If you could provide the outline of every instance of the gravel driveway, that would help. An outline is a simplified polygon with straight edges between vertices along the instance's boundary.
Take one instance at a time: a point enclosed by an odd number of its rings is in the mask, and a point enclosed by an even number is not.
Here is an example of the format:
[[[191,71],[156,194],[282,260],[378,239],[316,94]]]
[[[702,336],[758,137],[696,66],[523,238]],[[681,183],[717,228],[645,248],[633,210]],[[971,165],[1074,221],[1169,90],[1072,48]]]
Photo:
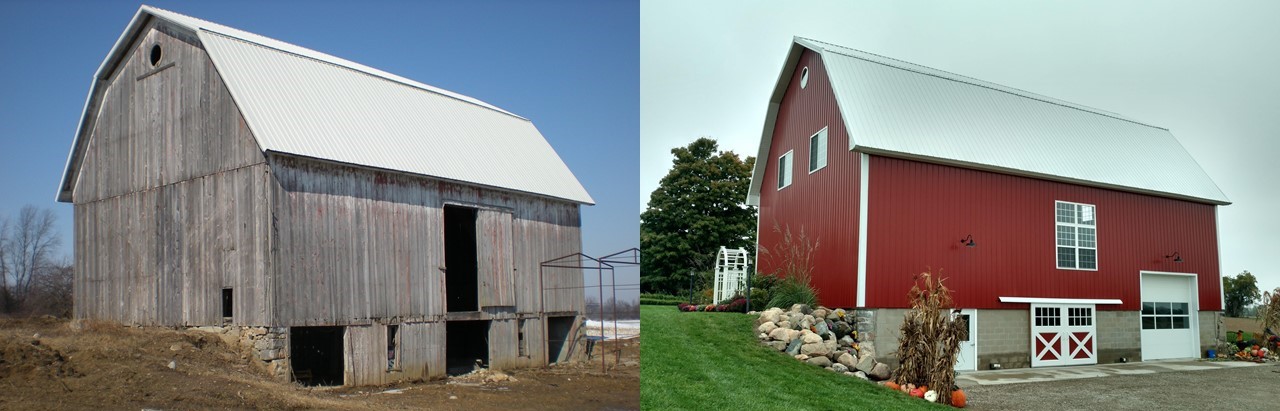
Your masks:
[[[1280,409],[1280,365],[1271,363],[1259,366],[1184,372],[1169,372],[1135,375],[1123,375],[1081,379],[1000,385],[981,385],[965,386],[969,401],[969,408],[975,410],[1195,410],[1228,409],[1249,410]]]

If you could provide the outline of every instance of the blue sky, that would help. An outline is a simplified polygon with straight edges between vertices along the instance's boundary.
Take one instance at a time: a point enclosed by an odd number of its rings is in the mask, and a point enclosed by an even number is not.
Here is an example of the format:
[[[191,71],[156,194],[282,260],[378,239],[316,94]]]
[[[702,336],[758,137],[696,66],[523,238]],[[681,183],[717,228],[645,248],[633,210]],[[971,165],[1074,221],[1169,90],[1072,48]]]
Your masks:
[[[598,203],[583,209],[583,252],[598,256],[638,246],[639,198],[639,5],[635,2],[618,1],[342,2],[246,2],[151,1],[147,4],[310,48],[482,100],[532,120]],[[0,7],[0,107],[0,215],[12,219],[25,204],[55,210],[63,242],[63,254],[71,257],[72,207],[53,200],[93,74],[141,3],[116,1],[66,2],[5,0]],[[619,278],[618,283],[638,283],[638,271],[619,271],[636,278]]]

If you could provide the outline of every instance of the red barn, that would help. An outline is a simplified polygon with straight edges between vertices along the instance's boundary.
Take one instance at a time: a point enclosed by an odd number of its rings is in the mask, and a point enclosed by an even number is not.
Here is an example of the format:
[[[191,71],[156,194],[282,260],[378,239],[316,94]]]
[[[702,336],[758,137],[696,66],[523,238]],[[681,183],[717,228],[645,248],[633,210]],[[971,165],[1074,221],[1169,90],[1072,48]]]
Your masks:
[[[957,368],[1048,366],[1194,357],[1214,343],[1222,303],[1216,212],[1228,199],[1168,130],[1121,115],[890,58],[804,38],[795,38],[770,101],[747,202],[759,206],[758,239],[762,250],[778,249],[786,231],[815,240],[813,283],[824,306],[856,308],[861,339],[877,343],[882,361],[894,363],[898,330],[915,274],[931,269],[943,277],[973,328]],[[779,255],[759,255],[758,271],[772,273]]]

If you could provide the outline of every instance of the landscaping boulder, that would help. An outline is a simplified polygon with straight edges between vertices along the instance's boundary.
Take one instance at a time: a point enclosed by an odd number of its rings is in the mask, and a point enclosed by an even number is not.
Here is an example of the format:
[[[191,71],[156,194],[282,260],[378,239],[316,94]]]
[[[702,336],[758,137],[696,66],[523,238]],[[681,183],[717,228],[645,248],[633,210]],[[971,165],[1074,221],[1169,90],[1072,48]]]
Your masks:
[[[888,379],[890,376],[890,370],[888,365],[881,363],[876,363],[870,372],[867,373],[868,376],[878,381]]]
[[[844,365],[839,363],[835,363],[831,365],[831,369],[834,371],[838,372],[843,373],[848,371],[848,368]]]
[[[824,356],[815,356],[817,357],[812,357],[805,360],[809,364],[824,368],[832,366],[832,364],[830,360]]]
[[[801,361],[805,361],[809,359],[810,358],[808,355],[800,354],[796,354],[798,355],[794,355],[794,358]]]
[[[777,327],[788,329],[792,329],[792,325],[793,325],[790,321],[784,320],[777,323]]]
[[[765,343],[765,344],[777,351],[785,351],[788,345],[785,341],[769,341]]]
[[[872,356],[861,356],[856,365],[854,366],[857,370],[870,373],[874,367],[877,363]]]
[[[819,321],[814,324],[814,332],[820,336],[825,337],[831,332],[824,321]]]
[[[802,319],[800,319],[798,324],[800,328],[806,330],[810,329],[814,325],[814,321],[813,317],[809,315],[805,315]]]
[[[853,331],[853,327],[845,321],[835,321],[829,324],[835,334],[839,337],[848,337]]]
[[[828,319],[837,320],[837,319],[841,320],[845,319],[846,312],[842,309],[838,308],[829,313],[827,317]]]
[[[757,328],[759,332],[766,334],[766,336],[772,331],[778,327],[775,323],[770,321],[771,322],[766,322],[762,324]]]
[[[856,341],[851,337],[847,335],[845,335],[838,340],[841,346],[848,347],[853,347]]]
[[[789,343],[786,349],[786,352],[791,355],[799,355],[801,347],[804,342],[800,339],[792,339]]]
[[[820,307],[812,311],[812,316],[818,319],[825,319],[828,314],[829,314],[829,310],[824,307]]]
[[[773,340],[781,341],[785,343],[791,341],[790,334],[795,330],[791,330],[784,328],[777,327],[769,332],[768,337]]]
[[[802,354],[807,354],[813,356],[824,356],[831,352],[830,351],[825,343],[811,343],[802,345],[800,352]]]
[[[866,373],[861,371],[858,371],[853,373],[854,376],[860,378],[864,380],[870,380],[870,379]]]
[[[767,310],[761,313],[760,318],[762,322],[771,322],[776,323],[780,321],[780,317],[783,313],[783,309],[775,307]]]
[[[819,335],[809,330],[805,329],[801,331],[802,335],[801,338],[805,344],[820,343],[824,340]]]
[[[857,363],[856,357],[846,352],[837,357],[837,362],[851,369],[856,367]]]
[[[789,312],[796,312],[804,314],[812,314],[812,308],[805,304],[793,304],[790,308]]]

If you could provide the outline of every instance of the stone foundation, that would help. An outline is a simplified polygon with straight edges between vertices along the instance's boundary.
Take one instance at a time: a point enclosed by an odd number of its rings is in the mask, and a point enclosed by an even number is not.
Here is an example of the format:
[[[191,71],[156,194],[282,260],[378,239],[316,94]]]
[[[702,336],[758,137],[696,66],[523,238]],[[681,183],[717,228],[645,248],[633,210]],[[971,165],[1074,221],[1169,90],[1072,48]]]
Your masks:
[[[195,327],[193,329],[218,335],[224,342],[233,347],[239,352],[242,358],[249,359],[254,366],[276,379],[282,381],[291,381],[289,355],[289,327],[209,326]]]

